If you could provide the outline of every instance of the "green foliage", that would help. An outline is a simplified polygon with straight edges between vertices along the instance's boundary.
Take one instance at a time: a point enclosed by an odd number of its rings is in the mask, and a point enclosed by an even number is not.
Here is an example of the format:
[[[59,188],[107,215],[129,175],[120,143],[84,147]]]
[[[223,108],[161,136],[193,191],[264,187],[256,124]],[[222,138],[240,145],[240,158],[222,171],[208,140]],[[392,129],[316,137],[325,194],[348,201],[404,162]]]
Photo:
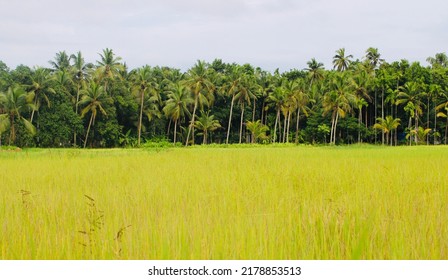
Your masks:
[[[142,145],[143,148],[153,149],[164,148],[172,148],[173,146],[174,145],[167,140],[165,139],[158,139],[154,138],[152,139],[147,141],[143,144]],[[178,142],[176,145],[176,146],[181,147],[182,145],[182,144]]]
[[[269,128],[265,125],[261,124],[260,120],[258,120],[254,122],[249,121],[246,125],[247,129],[252,133],[252,143],[258,142],[262,142],[266,143],[269,138],[266,134],[269,130]]]
[[[414,129],[409,132],[407,136],[408,139],[411,135],[415,135],[417,142],[417,144],[425,144],[427,140],[427,138],[429,134],[432,130],[429,128],[426,129],[420,126],[419,125],[418,129]]]
[[[377,48],[369,47],[362,59],[356,59],[343,48],[337,50],[333,58],[333,70],[326,70],[323,64],[312,57],[304,70],[293,69],[282,73],[278,70],[271,73],[249,64],[226,63],[218,58],[211,63],[199,61],[186,72],[173,68],[148,65],[130,70],[112,50],[106,47],[99,55],[95,64],[86,62],[81,52],[72,55],[64,51],[59,51],[49,63],[50,68],[19,65],[12,70],[0,61],[0,92],[7,94],[10,89],[20,88],[24,96],[34,96],[25,109],[19,109],[20,116],[6,107],[4,97],[0,109],[3,123],[0,127],[0,139],[4,142],[25,145],[44,147],[75,146],[104,147],[133,146],[136,138],[138,143],[155,138],[165,138],[175,142],[180,141],[188,145],[196,142],[233,143],[263,142],[265,137],[252,137],[251,125],[259,119],[260,125],[270,127],[269,135],[273,143],[284,143],[288,142],[345,144],[358,142],[378,143],[378,137],[385,136],[390,143],[403,141],[407,132],[416,143],[418,127],[422,126],[432,129],[426,144],[446,143],[448,136],[447,104],[448,72],[446,53],[438,53],[427,59],[431,67],[424,67],[419,63],[405,60],[386,62]],[[401,126],[391,130],[373,129],[377,119],[387,116],[401,121]],[[206,112],[225,129],[212,130],[207,123],[201,111]]]
[[[73,132],[75,132],[79,135],[83,133],[84,129],[81,117],[75,113],[68,97],[68,96],[58,91],[53,97],[51,107],[45,107],[40,109],[38,118],[39,128],[36,137],[37,145],[41,147],[70,147],[73,143]]]

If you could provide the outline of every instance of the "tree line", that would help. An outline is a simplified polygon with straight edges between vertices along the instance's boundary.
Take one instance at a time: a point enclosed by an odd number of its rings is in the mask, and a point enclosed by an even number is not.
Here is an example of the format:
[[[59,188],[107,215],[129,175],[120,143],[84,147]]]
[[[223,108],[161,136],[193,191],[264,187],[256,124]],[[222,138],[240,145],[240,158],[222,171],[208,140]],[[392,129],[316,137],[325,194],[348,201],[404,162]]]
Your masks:
[[[137,146],[156,141],[169,141],[177,145],[187,145],[217,143],[326,143],[333,144],[372,143],[387,145],[446,144],[448,137],[448,58],[444,52],[427,59],[429,66],[424,67],[419,63],[402,60],[389,63],[382,59],[377,48],[369,48],[362,59],[355,59],[342,48],[334,54],[332,69],[325,69],[323,64],[312,58],[302,70],[294,69],[281,73],[277,70],[272,73],[248,64],[226,63],[217,58],[210,63],[199,61],[185,72],[174,68],[144,66],[130,70],[111,49],[104,49],[95,63],[86,62],[81,52],[70,55],[63,51],[57,53],[47,67],[29,67],[22,64],[11,70],[0,60],[0,145],[14,145],[22,147],[106,147]]]

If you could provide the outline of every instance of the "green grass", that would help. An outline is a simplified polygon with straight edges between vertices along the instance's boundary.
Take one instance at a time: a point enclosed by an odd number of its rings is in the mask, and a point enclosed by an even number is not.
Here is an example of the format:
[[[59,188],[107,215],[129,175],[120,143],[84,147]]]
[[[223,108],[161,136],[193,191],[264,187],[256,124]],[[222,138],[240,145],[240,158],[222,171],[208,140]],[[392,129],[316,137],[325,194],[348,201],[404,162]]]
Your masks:
[[[0,259],[448,259],[448,147],[387,147],[365,146],[337,147],[280,147],[258,146],[246,149],[232,147],[156,149],[72,150],[26,150],[15,152],[0,152],[0,229]]]

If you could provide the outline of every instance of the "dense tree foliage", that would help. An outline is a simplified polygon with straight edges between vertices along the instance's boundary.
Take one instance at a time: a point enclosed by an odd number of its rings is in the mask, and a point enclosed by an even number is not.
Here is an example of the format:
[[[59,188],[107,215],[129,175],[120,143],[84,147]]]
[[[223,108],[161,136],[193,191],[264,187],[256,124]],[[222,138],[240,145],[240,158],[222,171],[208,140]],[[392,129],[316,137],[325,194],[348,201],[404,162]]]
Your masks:
[[[111,49],[104,49],[95,63],[87,63],[80,52],[70,55],[63,51],[57,53],[48,68],[40,67],[30,68],[21,64],[12,70],[0,60],[0,144],[36,147],[68,147],[72,146],[95,147],[137,146],[149,141],[169,141],[186,145],[217,143],[266,143],[281,142],[346,144],[360,142],[394,145],[439,144],[448,142],[448,58],[444,52],[427,59],[430,67],[406,60],[385,62],[376,48],[367,49],[364,58],[356,59],[342,48],[335,52],[331,70],[326,70],[323,64],[312,58],[305,69],[271,73],[248,64],[229,64],[217,59],[210,63],[199,61],[184,73],[176,68],[144,66],[131,71]]]

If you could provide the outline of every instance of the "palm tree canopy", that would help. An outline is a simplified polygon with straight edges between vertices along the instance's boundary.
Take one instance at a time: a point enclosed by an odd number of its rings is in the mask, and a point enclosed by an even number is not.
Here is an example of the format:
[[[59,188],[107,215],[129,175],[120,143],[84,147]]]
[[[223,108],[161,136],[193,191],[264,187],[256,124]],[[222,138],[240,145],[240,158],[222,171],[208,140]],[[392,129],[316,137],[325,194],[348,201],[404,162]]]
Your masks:
[[[221,128],[219,121],[214,118],[214,115],[209,115],[209,112],[205,113],[202,110],[201,114],[195,122],[195,127],[200,130],[206,132],[213,131],[219,128]]]
[[[203,61],[198,61],[192,68],[188,70],[184,84],[189,87],[193,94],[200,104],[205,104],[209,106],[213,103],[214,97],[213,95],[215,87],[214,86],[210,79],[210,75],[211,75],[214,69],[208,68],[207,64]]]
[[[6,93],[0,93],[0,109],[8,116],[10,120],[8,126],[14,126],[14,122],[13,119],[17,117],[24,124],[26,128],[30,133],[34,135],[37,131],[30,121],[26,120],[22,115],[22,113],[28,112],[31,110],[36,109],[36,107],[33,103],[35,96],[34,92],[27,93],[21,86],[15,85],[16,86],[9,87]],[[15,139],[15,134],[12,138]]]
[[[28,111],[33,109],[36,106],[32,103],[35,96],[34,92],[27,93],[21,86],[15,85],[16,86],[9,87],[6,93],[0,93],[0,106],[6,113],[10,114],[14,114],[20,117],[22,113],[28,112]]]
[[[401,121],[399,118],[395,118],[395,119],[391,116],[386,116],[386,118],[385,119],[381,118],[377,118],[377,122],[373,127],[373,128],[381,130],[385,133],[389,133],[390,131],[394,130],[399,126]]]
[[[70,57],[70,61],[71,59],[73,63],[71,70],[73,74],[75,80],[80,83],[81,82],[85,80],[88,76],[88,70],[92,69],[93,68],[93,64],[92,63],[88,63],[86,64],[81,52],[79,51],[76,55],[72,54]]]
[[[52,86],[53,77],[51,75],[50,70],[45,68],[40,67],[36,67],[32,73],[31,78],[31,84],[26,86],[28,90],[32,91],[36,94],[36,98],[43,97],[49,107],[51,104],[50,99],[47,94],[48,93],[55,93],[55,91]]]
[[[262,125],[260,120],[258,120],[253,122],[252,121],[248,121],[246,124],[247,129],[250,131],[255,139],[256,140],[264,140],[268,139],[268,136],[266,136],[266,132],[270,131],[267,125]]]
[[[436,57],[428,57],[426,60],[427,62],[431,64],[432,67],[448,67],[448,56],[444,53],[438,53],[434,56]]]
[[[353,55],[345,55],[345,48],[342,48],[336,51],[336,55],[333,57],[333,61],[334,69],[336,69],[338,71],[342,71],[347,70],[351,62],[351,60],[353,57]]]
[[[405,110],[408,109],[412,108],[413,110],[417,110],[417,111],[420,115],[422,111],[421,104],[422,106],[422,99],[426,94],[426,93],[422,91],[420,84],[414,81],[409,81],[411,82],[406,82],[405,85],[400,87],[399,92],[397,96],[396,104],[398,105],[406,103]]]
[[[308,68],[303,69],[309,72],[308,77],[312,85],[315,81],[319,81],[323,79],[324,77],[324,64],[319,62],[314,58],[311,59],[311,60],[307,62]]]
[[[93,81],[91,81],[88,88],[82,90],[81,92],[83,95],[79,103],[80,106],[84,106],[84,108],[81,112],[81,116],[84,117],[89,111],[96,117],[98,109],[103,115],[107,115],[107,114],[103,106],[104,103],[112,101],[111,99],[106,93],[103,86],[98,84]]]
[[[156,86],[156,80],[154,76],[153,75],[152,70],[150,66],[145,66],[140,68],[139,68],[131,72],[131,76],[130,80],[132,81],[134,94],[135,92],[137,96],[140,96],[141,91],[145,94],[149,93],[150,88],[155,88]]]
[[[373,48],[371,47],[366,50],[366,61],[368,62],[372,69],[376,69],[383,61],[384,63],[384,59],[382,59],[380,54],[377,48]]]
[[[101,59],[98,62],[97,60],[98,68],[101,74],[100,78],[103,79],[112,79],[120,75],[120,71],[124,69],[124,65],[119,62],[122,60],[121,57],[115,56],[112,49],[105,48],[107,49],[104,49],[102,54],[99,54]]]
[[[70,67],[70,58],[66,52],[64,51],[60,51],[55,55],[55,59],[53,61],[49,61],[49,63],[53,68],[55,70],[68,70]]]
[[[194,101],[190,94],[190,93],[186,87],[178,83],[171,86],[171,87],[167,92],[167,96],[168,98],[163,109],[164,115],[175,121],[186,116],[190,116],[188,108]]]
[[[240,83],[238,88],[238,92],[235,94],[235,98],[239,103],[243,105],[246,104],[250,105],[252,100],[257,97],[256,96],[256,92],[259,86],[256,82],[255,78],[253,75],[247,74],[242,74]]]

